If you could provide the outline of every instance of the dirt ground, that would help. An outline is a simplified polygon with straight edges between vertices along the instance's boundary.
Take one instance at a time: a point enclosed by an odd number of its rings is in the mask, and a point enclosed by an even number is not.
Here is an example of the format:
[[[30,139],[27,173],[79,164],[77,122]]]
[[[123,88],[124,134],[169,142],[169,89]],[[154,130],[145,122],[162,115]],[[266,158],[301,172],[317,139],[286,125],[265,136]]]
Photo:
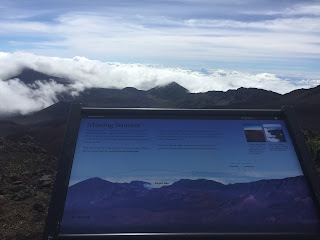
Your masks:
[[[42,235],[49,202],[54,180],[57,163],[57,159],[49,154],[43,149],[30,136],[20,141],[13,141],[0,139],[0,240],[35,240],[42,239]]]

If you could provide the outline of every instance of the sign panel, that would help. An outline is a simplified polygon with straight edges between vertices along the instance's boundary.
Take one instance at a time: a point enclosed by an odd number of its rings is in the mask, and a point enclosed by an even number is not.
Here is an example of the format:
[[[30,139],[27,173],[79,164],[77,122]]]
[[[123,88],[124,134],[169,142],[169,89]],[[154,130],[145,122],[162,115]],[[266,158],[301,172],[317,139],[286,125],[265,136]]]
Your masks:
[[[283,120],[269,119],[249,120],[185,119],[107,118],[85,118],[81,120],[60,231],[61,235],[76,234],[160,233],[286,233],[318,233],[320,224],[314,202],[304,176],[286,125]]]

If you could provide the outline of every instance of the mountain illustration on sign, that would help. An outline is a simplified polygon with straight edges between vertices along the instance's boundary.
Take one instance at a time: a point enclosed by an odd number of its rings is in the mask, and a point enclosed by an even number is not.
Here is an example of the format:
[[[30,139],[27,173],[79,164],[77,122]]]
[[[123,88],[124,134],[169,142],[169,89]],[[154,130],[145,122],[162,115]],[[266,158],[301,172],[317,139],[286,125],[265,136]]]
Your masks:
[[[188,179],[182,179],[170,185],[163,186],[159,188],[150,188],[150,183],[139,181],[133,181],[129,183],[120,183],[112,182],[98,178],[90,178],[69,187],[62,225],[62,233],[91,233],[130,232],[201,232],[246,231],[251,230],[263,232],[270,231],[291,231],[299,229],[299,231],[308,231],[318,223],[312,199],[305,185],[305,180],[303,176],[264,180],[246,183],[224,184],[211,180],[203,179],[192,180]]]

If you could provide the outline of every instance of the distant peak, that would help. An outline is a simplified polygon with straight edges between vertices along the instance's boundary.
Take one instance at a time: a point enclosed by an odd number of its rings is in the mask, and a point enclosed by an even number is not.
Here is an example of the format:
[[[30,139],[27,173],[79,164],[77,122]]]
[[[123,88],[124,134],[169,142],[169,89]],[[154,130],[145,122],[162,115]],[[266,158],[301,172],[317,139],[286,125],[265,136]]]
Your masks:
[[[148,92],[155,96],[156,96],[163,99],[169,99],[173,100],[184,96],[190,92],[188,90],[177,83],[176,82],[172,82],[168,84],[163,86],[158,86],[149,90]]]
[[[40,72],[31,68],[25,68],[21,70],[21,72],[14,76],[9,77],[7,80],[15,78],[19,78],[20,80],[26,84],[31,84],[38,80],[42,81],[43,80],[48,81],[52,79],[58,83],[63,84],[67,84],[71,82],[70,80],[61,78],[56,76],[49,75],[42,72]]]
[[[139,90],[133,87],[126,87],[122,89],[122,91],[129,92],[133,92],[134,93],[139,91]]]
[[[106,180],[99,177],[91,177],[93,178],[89,178],[82,181],[74,185],[84,185],[82,184],[89,185],[107,185],[112,184],[112,183]]]
[[[170,89],[177,89],[185,91],[186,93],[190,92],[188,90],[177,83],[176,82],[172,82],[170,83],[169,83],[165,85],[157,87],[155,88]]]
[[[84,182],[107,182],[107,181],[101,178],[97,177],[92,177],[94,178],[90,178],[83,181]]]
[[[31,83],[35,81],[36,80],[42,80],[52,78],[52,76],[50,76],[41,72],[39,72],[33,69],[29,68],[24,68],[19,72],[16,74],[18,75],[10,76],[8,79],[18,78],[24,82],[27,83]]]

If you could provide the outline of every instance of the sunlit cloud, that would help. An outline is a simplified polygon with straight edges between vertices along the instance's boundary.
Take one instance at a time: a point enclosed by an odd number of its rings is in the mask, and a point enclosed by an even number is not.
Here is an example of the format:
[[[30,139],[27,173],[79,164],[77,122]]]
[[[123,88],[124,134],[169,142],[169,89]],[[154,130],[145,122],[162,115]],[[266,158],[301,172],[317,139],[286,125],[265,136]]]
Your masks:
[[[0,114],[9,114],[18,113],[25,114],[39,110],[51,105],[57,101],[56,95],[67,90],[63,85],[57,84],[52,81],[46,82],[42,82],[38,81],[31,85],[26,85],[18,79],[10,79],[12,80],[4,81],[0,80]]]

